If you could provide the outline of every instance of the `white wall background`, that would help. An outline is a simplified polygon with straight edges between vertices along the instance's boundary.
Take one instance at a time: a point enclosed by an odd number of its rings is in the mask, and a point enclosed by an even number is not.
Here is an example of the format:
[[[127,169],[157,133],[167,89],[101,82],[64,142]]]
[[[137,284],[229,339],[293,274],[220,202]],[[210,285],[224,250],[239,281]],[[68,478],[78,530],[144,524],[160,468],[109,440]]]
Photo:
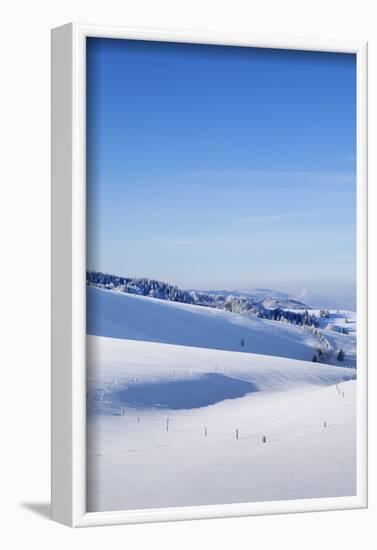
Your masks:
[[[376,134],[377,60],[376,17],[373,0],[353,2],[345,0],[230,0],[105,0],[26,1],[8,0],[1,8],[1,63],[0,108],[1,146],[0,257],[2,261],[0,288],[0,405],[1,409],[0,494],[1,519],[0,539],[3,548],[98,548],[111,547],[180,549],[213,547],[224,548],[269,548],[310,550],[317,547],[350,549],[358,546],[364,549],[375,548],[377,515],[376,490],[376,363],[376,323],[371,314],[370,411],[371,444],[370,449],[370,509],[366,510],[163,524],[71,530],[48,521],[49,481],[49,372],[50,210],[50,175],[49,152],[50,130],[50,28],[74,20],[80,22],[148,27],[152,26],[209,30],[234,30],[264,34],[272,33],[302,36],[369,39],[370,48],[370,217],[376,217]],[[370,220],[371,309],[376,310],[376,251],[376,221]]]

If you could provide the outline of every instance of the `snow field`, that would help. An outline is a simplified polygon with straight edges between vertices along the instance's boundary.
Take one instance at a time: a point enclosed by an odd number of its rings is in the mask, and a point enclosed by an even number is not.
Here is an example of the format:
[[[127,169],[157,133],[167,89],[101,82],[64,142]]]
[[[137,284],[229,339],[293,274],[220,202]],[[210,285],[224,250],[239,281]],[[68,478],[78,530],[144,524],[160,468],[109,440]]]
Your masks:
[[[88,337],[88,393],[100,386],[104,391],[103,400],[95,402],[88,419],[88,504],[91,511],[256,501],[277,499],[348,495],[355,493],[355,381],[346,382],[350,376],[350,369],[274,357],[106,338]],[[107,399],[112,400],[114,388],[142,385],[157,385],[163,381],[172,381],[167,394],[174,392],[174,386],[195,379],[211,385],[205,377],[211,369],[213,373],[254,384],[258,389],[240,398],[222,400],[215,404],[198,408],[195,391],[189,409],[176,411],[163,406],[144,408],[142,404],[128,408],[126,403],[114,409],[103,407]]]

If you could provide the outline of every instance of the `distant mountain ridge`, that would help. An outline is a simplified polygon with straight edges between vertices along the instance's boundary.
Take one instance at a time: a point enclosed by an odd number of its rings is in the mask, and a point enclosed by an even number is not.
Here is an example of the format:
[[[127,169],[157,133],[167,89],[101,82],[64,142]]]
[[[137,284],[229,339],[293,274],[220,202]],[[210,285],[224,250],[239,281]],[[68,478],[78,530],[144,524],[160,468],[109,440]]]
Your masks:
[[[273,289],[250,288],[252,289],[230,290],[212,290],[204,291],[212,295],[235,296],[244,297],[260,304],[269,309],[273,309],[278,307],[288,309],[311,309],[310,306],[287,293]]]
[[[309,308],[304,304],[287,297],[282,293],[274,295],[275,291],[258,289],[262,294],[258,296],[248,294],[249,291],[215,291],[183,290],[174,285],[164,282],[147,278],[140,278],[124,277],[91,270],[87,272],[86,277],[87,285],[106,289],[158,299],[221,309],[231,312],[241,313],[271,320],[285,321],[296,324],[318,326],[318,318],[314,315],[309,313]]]

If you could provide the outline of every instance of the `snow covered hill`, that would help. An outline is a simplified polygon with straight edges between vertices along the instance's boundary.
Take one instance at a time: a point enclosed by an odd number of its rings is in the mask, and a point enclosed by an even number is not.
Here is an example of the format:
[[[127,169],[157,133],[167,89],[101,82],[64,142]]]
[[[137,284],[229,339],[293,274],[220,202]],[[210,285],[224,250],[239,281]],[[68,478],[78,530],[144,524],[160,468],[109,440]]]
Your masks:
[[[248,297],[260,302],[264,307],[269,308],[298,309],[310,309],[310,305],[307,302],[301,301],[287,293],[273,289],[252,288],[238,291],[241,296]]]
[[[355,493],[355,402],[354,371],[333,366],[262,355],[91,336],[87,339],[88,420],[88,511],[176,506],[351,495]]]
[[[89,286],[87,292],[87,431],[88,511],[98,511],[355,495],[356,490],[355,379],[356,344],[355,317],[348,312],[317,312],[320,327],[297,326],[286,322],[269,320],[216,308],[160,299]],[[321,356],[321,362],[311,362],[320,345],[327,350]],[[346,361],[337,361],[336,351],[339,347],[345,351]]]
[[[326,316],[320,315],[324,310],[312,310],[312,312],[318,319],[319,333],[326,345],[328,350],[325,357],[322,356],[321,359],[328,363],[346,367],[356,368],[357,362],[357,332],[356,313],[349,310],[326,310]],[[341,349],[345,357],[340,362],[338,359],[338,355]]]
[[[250,300],[266,308],[277,308],[300,309],[310,309],[310,306],[287,293],[273,289],[249,288],[251,289],[237,290],[208,290],[204,291],[196,290],[190,292],[204,292],[214,296],[223,296],[227,297],[232,296],[236,296]]]
[[[124,405],[142,409],[150,407],[192,409],[219,402],[225,399],[233,399],[255,392],[259,394],[307,389],[335,384],[342,379],[352,379],[356,376],[353,369],[271,356],[146,342],[88,336],[87,354],[89,367],[87,375],[88,388],[92,408],[103,412],[104,403],[115,408],[117,414]],[[106,393],[106,399],[99,395],[98,391]]]
[[[311,361],[319,341],[315,336],[299,327],[258,318],[207,307],[155,299],[91,287],[87,287],[87,333],[91,335],[199,347],[287,357]]]

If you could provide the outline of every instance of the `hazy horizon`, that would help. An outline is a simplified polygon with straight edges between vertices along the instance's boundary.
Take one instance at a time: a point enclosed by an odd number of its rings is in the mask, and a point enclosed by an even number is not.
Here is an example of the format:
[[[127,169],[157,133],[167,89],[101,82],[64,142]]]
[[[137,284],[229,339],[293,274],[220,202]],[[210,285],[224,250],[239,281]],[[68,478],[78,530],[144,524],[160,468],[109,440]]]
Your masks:
[[[349,285],[335,285],[331,287],[322,288],[315,285],[306,285],[282,284],[281,281],[268,281],[260,282],[256,281],[238,285],[236,284],[224,286],[208,285],[207,286],[189,285],[180,284],[179,281],[163,279],[152,275],[139,274],[135,274],[131,272],[116,272],[106,269],[87,268],[90,270],[97,271],[121,277],[138,278],[144,278],[156,280],[177,286],[183,290],[214,291],[244,291],[253,289],[264,290],[274,290],[288,294],[294,298],[314,307],[325,307],[356,310],[356,286],[351,284]],[[315,303],[310,303],[310,298],[314,299]],[[323,297],[323,302],[320,301]]]

